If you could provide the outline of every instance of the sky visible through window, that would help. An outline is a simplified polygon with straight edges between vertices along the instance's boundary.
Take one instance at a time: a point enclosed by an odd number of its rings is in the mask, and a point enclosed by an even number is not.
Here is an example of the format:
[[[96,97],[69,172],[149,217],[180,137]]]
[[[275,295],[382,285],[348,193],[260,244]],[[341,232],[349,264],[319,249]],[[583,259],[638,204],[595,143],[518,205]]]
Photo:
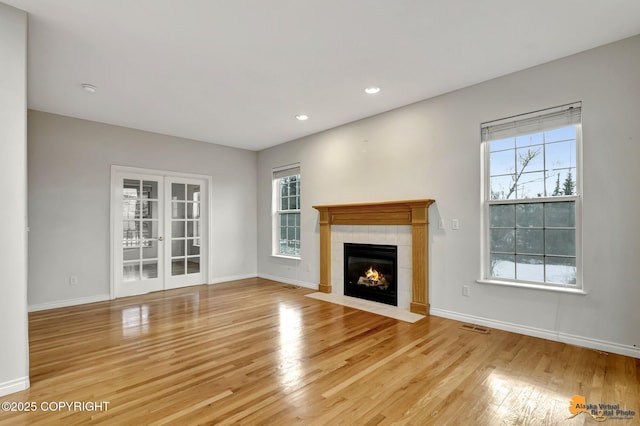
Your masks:
[[[490,192],[492,200],[549,197],[575,194],[576,168],[576,126],[570,126],[557,129],[498,140],[490,141]]]

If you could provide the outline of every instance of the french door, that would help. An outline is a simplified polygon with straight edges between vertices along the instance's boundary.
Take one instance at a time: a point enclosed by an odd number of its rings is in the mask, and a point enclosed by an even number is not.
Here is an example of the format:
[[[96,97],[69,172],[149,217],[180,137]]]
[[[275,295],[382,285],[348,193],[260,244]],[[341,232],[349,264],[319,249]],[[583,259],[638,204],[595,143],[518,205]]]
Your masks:
[[[166,222],[167,243],[165,247],[165,259],[169,262],[165,279],[165,288],[175,288],[189,285],[202,284],[204,281],[202,257],[203,240],[202,225],[203,181],[181,178],[166,178],[167,187],[166,192],[170,195],[165,204],[170,214]]]
[[[112,291],[113,297],[121,297],[161,290],[205,283],[207,279],[207,215],[202,211],[208,211],[207,196],[208,180],[195,177],[133,172],[128,168],[114,166],[112,173]]]

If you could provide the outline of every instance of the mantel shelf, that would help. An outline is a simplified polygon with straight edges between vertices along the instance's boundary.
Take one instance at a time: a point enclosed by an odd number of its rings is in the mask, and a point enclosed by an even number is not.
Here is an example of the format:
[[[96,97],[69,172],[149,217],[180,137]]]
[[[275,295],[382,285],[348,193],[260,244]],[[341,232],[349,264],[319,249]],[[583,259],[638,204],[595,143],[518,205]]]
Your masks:
[[[425,209],[435,201],[431,199],[391,201],[372,203],[362,203],[331,205],[323,205],[313,206],[313,208],[321,212],[321,224],[323,221],[323,213],[326,213],[326,219],[329,224],[342,225],[409,225],[415,222],[412,212],[417,209]]]

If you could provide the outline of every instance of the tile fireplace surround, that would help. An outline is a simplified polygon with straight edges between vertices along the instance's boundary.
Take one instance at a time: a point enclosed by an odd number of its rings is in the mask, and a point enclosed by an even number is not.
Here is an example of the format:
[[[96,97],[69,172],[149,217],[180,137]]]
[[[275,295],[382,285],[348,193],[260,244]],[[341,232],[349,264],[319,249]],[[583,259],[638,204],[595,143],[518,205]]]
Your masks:
[[[371,203],[313,206],[320,214],[320,276],[319,291],[325,293],[332,293],[332,279],[331,264],[332,258],[331,225],[410,225],[412,242],[411,247],[411,301],[408,309],[415,314],[429,315],[428,286],[428,208],[435,201],[431,199],[421,199],[411,200]]]

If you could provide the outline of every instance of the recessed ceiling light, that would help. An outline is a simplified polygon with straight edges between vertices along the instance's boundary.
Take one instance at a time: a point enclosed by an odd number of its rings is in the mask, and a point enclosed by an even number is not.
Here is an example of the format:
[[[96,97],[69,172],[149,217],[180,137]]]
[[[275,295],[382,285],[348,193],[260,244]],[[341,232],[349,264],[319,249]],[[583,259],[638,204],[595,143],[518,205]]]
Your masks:
[[[295,116],[296,119],[300,121],[304,121],[308,119],[309,117],[307,115],[303,114],[299,114]]]
[[[91,93],[95,93],[97,89],[98,88],[94,85],[86,83],[85,83],[80,86],[85,90],[85,91]]]
[[[368,94],[375,94],[379,92],[380,92],[380,88],[375,86],[371,86],[366,88],[365,91]]]

